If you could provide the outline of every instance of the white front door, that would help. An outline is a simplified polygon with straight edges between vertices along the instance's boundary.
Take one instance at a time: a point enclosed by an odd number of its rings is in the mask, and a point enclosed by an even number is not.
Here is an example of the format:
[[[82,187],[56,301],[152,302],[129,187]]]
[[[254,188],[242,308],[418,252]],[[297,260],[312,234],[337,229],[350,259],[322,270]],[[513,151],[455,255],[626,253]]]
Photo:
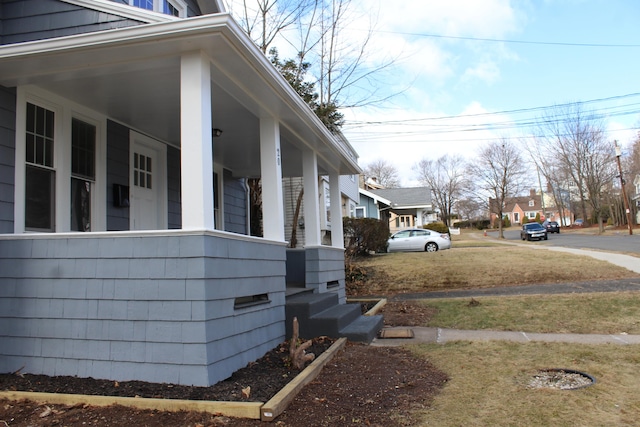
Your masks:
[[[132,131],[130,139],[130,226],[131,230],[161,230],[167,228],[167,195],[166,162],[166,146],[158,141]]]

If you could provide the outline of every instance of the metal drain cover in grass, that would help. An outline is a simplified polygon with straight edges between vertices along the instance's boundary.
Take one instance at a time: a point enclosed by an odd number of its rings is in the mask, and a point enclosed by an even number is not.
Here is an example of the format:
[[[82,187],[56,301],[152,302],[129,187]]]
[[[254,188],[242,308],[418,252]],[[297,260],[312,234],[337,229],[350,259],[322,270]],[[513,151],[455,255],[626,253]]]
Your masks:
[[[382,339],[395,339],[402,338],[409,339],[414,337],[414,333],[412,329],[400,328],[396,329],[381,329],[379,336]]]
[[[579,371],[567,369],[544,369],[538,371],[533,377],[528,384],[528,388],[550,388],[564,390],[573,390],[587,387],[596,383],[595,378],[588,374]]]

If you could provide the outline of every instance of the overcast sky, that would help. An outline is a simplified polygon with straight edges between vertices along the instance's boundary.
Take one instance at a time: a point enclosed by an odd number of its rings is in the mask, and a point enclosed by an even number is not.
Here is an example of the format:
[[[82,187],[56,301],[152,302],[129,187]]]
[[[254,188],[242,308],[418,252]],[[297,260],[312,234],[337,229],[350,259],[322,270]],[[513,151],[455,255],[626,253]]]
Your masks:
[[[605,118],[611,140],[618,139],[624,147],[629,144],[640,127],[640,0],[621,0],[352,0],[356,19],[349,26],[349,35],[355,42],[373,27],[374,31],[369,47],[369,60],[373,63],[397,57],[395,64],[381,75],[382,85],[378,84],[376,96],[396,95],[381,105],[344,110],[346,121],[343,131],[360,156],[361,167],[382,157],[400,170],[403,187],[418,185],[412,166],[422,159],[435,159],[445,154],[459,153],[471,159],[481,145],[503,137],[519,140],[531,132],[531,128],[545,113],[544,107],[575,102],[584,102],[583,110],[592,110]],[[278,45],[282,53],[286,47]]]

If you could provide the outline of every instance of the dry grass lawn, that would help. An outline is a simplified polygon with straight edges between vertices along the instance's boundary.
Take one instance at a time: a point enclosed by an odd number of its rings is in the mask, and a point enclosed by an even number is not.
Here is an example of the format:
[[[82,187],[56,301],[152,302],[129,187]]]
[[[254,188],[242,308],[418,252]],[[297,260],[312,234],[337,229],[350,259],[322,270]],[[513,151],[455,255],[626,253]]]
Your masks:
[[[391,296],[395,294],[470,288],[482,288],[500,286],[516,286],[520,285],[637,277],[637,273],[588,257],[542,250],[536,250],[481,241],[458,241],[454,240],[453,249],[429,253],[424,252],[380,254],[357,260],[354,264],[365,271],[365,278],[354,284],[350,291],[352,295],[380,295]]]
[[[496,297],[478,297],[474,298],[479,304],[469,305],[470,298],[459,298],[423,300],[419,302],[433,308],[435,313],[425,326],[474,330],[486,329],[493,330],[509,330],[542,333],[617,334],[623,333],[632,334],[640,334],[640,292],[608,292],[598,293]]]
[[[423,426],[572,426],[637,426],[640,418],[640,383],[637,379],[637,371],[640,360],[640,346],[558,344],[552,343],[470,342],[453,342],[442,345],[428,344],[412,347],[416,354],[429,360],[451,377],[448,383],[429,409],[419,411]],[[572,369],[588,373],[596,378],[596,385],[576,390],[532,389],[526,386],[537,370],[549,368]]]

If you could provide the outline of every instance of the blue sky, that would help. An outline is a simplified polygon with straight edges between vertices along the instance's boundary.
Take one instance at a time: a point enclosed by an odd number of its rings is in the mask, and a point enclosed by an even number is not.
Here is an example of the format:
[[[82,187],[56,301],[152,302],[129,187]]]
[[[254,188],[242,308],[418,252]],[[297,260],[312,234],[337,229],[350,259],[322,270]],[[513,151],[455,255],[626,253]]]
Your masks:
[[[585,110],[593,109],[605,115],[610,138],[628,146],[640,126],[640,2],[633,0],[481,0],[404,0],[400,2],[376,2],[360,0],[362,16],[374,14],[378,17],[373,41],[376,48],[371,57],[372,63],[390,53],[399,54],[400,58],[384,77],[385,84],[378,87],[378,94],[402,92],[384,105],[347,110],[344,132],[360,155],[360,164],[364,166],[381,157],[398,168],[404,186],[418,185],[411,167],[423,158],[435,159],[445,154],[461,154],[471,159],[478,148],[488,141],[506,137],[518,140],[531,131],[525,126],[503,125],[501,130],[486,129],[485,124],[493,122],[510,123],[515,120],[535,123],[544,113],[543,107],[566,103],[592,101],[583,105]],[[363,19],[361,28],[368,26]]]

